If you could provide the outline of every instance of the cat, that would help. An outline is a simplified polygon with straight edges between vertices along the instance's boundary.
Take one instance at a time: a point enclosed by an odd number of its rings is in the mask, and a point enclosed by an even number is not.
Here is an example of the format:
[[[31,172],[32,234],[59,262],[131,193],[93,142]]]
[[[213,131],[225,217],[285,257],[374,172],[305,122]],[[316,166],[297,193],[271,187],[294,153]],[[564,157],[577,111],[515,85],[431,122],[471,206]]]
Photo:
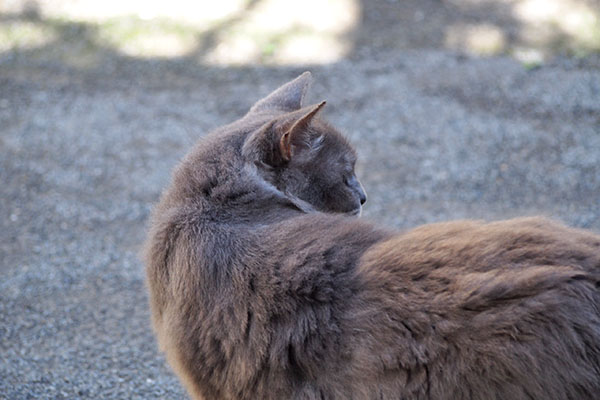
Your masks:
[[[497,222],[463,221],[432,224],[401,232],[381,228],[357,218],[367,197],[353,169],[357,154],[342,134],[318,116],[325,103],[306,106],[302,103],[312,76],[306,72],[256,103],[243,118],[202,138],[174,171],[172,182],[153,211],[145,252],[145,259],[153,324],[159,345],[193,399],[596,399],[600,397],[600,235],[540,218],[523,218]]]

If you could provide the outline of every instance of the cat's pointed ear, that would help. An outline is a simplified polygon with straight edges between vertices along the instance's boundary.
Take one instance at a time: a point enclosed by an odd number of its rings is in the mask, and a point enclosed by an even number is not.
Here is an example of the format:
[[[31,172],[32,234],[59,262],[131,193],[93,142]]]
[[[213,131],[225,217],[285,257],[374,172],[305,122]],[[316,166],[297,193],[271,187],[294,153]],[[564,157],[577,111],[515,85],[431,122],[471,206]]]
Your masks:
[[[266,123],[247,138],[242,148],[242,154],[249,161],[272,167],[282,166],[293,158],[299,156],[308,150],[315,149],[321,141],[321,135],[308,129],[311,122],[326,102],[321,103],[311,106],[277,117]]]
[[[305,95],[312,80],[311,72],[306,71],[298,77],[280,87],[266,97],[260,100],[250,109],[249,114],[263,111],[276,110],[289,112],[298,110],[302,107],[302,103]]]
[[[310,134],[307,129],[311,121],[326,103],[324,100],[321,103],[308,107],[305,113],[300,114],[300,118],[293,118],[289,128],[285,129],[279,140],[279,148],[283,161],[290,161],[294,153],[294,149],[301,149],[304,147],[310,147],[311,143]],[[288,122],[287,126],[289,126],[290,122]]]

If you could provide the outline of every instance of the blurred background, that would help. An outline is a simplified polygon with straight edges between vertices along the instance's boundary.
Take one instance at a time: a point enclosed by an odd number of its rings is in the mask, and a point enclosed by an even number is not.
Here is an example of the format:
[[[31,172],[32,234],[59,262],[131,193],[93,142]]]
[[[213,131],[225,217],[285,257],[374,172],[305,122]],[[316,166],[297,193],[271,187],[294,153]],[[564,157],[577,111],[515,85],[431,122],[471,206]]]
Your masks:
[[[0,0],[0,399],[185,399],[184,392],[157,350],[150,327],[143,268],[138,256],[151,207],[169,181],[170,171],[196,140],[212,129],[242,116],[256,100],[304,71],[311,70],[315,79],[308,101],[329,100],[323,115],[347,135],[359,151],[358,173],[369,195],[364,218],[393,228],[406,229],[419,224],[461,218],[497,219],[523,215],[544,215],[600,232],[600,2],[596,0],[248,0],[186,1]]]
[[[583,57],[600,50],[600,4],[595,0],[374,0],[283,1],[279,0],[164,1],[25,0],[3,0],[0,6],[2,14],[1,51],[34,57],[38,61],[56,61],[80,68],[91,68],[103,63],[108,56],[147,59],[182,59],[200,64],[224,66],[258,64],[269,65],[328,64],[342,60],[373,56],[378,53],[423,48],[447,49],[477,55],[509,55],[531,66],[545,61],[557,54]]]

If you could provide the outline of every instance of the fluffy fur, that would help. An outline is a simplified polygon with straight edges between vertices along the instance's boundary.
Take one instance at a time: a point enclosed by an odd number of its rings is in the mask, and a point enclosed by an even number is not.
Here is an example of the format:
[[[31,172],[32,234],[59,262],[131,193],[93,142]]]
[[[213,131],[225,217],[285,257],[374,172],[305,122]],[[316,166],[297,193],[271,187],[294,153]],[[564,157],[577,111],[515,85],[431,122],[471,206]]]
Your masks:
[[[367,198],[353,171],[355,152],[341,134],[317,117],[323,104],[305,107],[302,103],[310,78],[307,72],[257,103],[244,118],[203,138],[179,166],[153,214],[145,255],[153,321],[160,347],[194,399],[597,399],[600,392],[600,236],[539,218],[518,219],[500,222],[461,221],[430,225],[399,234],[353,218]]]

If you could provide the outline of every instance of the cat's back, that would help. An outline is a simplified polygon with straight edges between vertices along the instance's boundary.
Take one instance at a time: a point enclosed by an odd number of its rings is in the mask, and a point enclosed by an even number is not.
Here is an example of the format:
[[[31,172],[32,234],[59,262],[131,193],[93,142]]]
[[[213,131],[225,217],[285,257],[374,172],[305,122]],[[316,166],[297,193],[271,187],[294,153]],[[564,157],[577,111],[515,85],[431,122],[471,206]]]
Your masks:
[[[501,269],[520,269],[527,267],[546,265],[569,266],[593,273],[600,273],[600,235],[590,231],[571,228],[557,222],[541,217],[530,217],[505,220],[488,223],[482,221],[468,220],[447,222],[424,225],[397,236],[382,244],[371,252],[383,265],[401,265],[409,269],[412,265],[424,273],[436,270],[442,266],[456,271],[467,272],[483,272]]]
[[[366,285],[385,293],[391,291],[407,293],[407,304],[422,302],[434,313],[437,307],[443,313],[456,311],[500,313],[513,311],[520,307],[527,308],[530,304],[527,299],[543,298],[540,304],[550,308],[572,297],[586,302],[590,297],[595,300],[589,305],[596,308],[600,303],[600,236],[590,231],[571,228],[544,218],[534,217],[507,220],[488,223],[481,221],[456,221],[425,225],[382,241],[371,247],[362,257],[358,271]],[[592,316],[580,313],[576,316],[583,325],[587,316],[600,321],[598,309]],[[482,325],[489,321],[479,318]]]
[[[592,232],[569,228],[542,218],[522,218],[499,222],[461,221],[426,225],[378,243],[366,252],[358,269],[364,285],[365,303],[372,305],[374,315],[385,307],[388,315],[375,331],[372,354],[381,354],[403,340],[404,347],[394,359],[424,374],[412,374],[413,387],[426,391],[434,398],[512,398],[546,398],[550,399],[595,398],[600,386],[600,236]],[[387,321],[403,321],[403,334],[398,334],[398,323]],[[389,298],[395,299],[397,305],[389,306]],[[405,384],[404,390],[410,390],[411,385]],[[412,394],[419,399],[418,391]]]

